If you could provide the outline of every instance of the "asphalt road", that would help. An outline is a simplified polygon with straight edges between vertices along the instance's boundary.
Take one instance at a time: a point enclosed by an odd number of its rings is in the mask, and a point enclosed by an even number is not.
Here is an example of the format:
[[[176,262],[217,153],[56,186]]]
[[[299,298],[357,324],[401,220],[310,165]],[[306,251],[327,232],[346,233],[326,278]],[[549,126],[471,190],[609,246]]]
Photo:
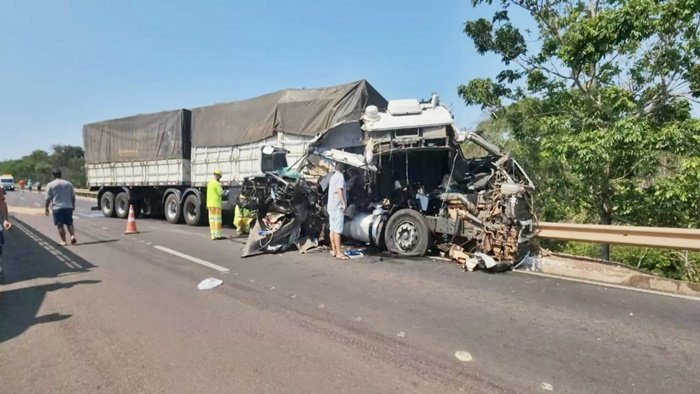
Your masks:
[[[5,253],[1,260],[6,272],[0,290],[0,386],[3,393],[44,392],[165,392],[361,392],[494,392],[697,393],[700,383],[700,302],[514,273],[497,274],[465,273],[453,264],[425,259],[402,260],[373,256],[345,262],[331,260],[326,253],[301,255],[297,252],[240,259],[241,240],[209,241],[207,228],[171,225],[161,220],[138,219],[140,234],[124,236],[125,220],[103,218],[88,209],[93,203],[80,199],[75,214],[79,246],[59,247],[51,220],[44,216],[39,194],[8,194],[8,202],[17,227],[6,235]],[[226,274],[167,252],[166,248],[229,269]],[[196,284],[208,277],[223,279],[223,287],[200,292]]]

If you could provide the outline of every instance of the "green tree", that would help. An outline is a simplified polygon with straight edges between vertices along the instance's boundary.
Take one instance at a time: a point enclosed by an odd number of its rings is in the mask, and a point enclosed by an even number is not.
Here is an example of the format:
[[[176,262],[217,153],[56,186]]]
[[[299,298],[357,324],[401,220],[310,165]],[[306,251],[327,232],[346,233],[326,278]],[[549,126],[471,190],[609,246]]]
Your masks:
[[[69,180],[77,187],[85,187],[86,181],[84,159],[84,153],[82,147],[65,145],[54,145],[52,148],[53,152],[50,154],[42,150],[36,150],[20,159],[4,161],[0,162],[0,173],[12,173],[16,180],[23,179],[27,179],[38,180],[45,184],[52,179],[52,173],[54,169],[59,169],[62,171],[64,178]]]
[[[691,106],[700,96],[700,3],[696,0],[610,0],[604,1],[538,0],[501,0],[492,18],[466,21],[464,31],[481,54],[493,53],[501,58],[504,68],[495,79],[475,79],[458,88],[467,105],[478,105],[489,111],[519,144],[524,160],[537,175],[545,219],[557,218],[557,213],[548,208],[565,205],[576,212],[574,219],[583,220],[597,219],[600,224],[619,223],[686,226],[698,223],[689,216],[688,200],[697,206],[697,158],[700,154],[700,121],[691,117]],[[529,14],[537,30],[530,32],[512,22],[510,16],[512,7]],[[472,0],[472,6],[492,4],[492,0]],[[609,246],[601,247],[601,258],[609,259]],[[666,216],[666,210],[670,208],[678,210]]]

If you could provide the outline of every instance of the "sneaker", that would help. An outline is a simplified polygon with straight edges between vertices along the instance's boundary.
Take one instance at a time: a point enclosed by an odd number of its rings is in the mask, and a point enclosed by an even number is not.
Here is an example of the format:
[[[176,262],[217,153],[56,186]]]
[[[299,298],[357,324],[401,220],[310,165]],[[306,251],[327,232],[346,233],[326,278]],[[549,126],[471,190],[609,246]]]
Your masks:
[[[75,236],[71,237],[70,243],[73,245],[75,245],[77,242],[77,240]]]

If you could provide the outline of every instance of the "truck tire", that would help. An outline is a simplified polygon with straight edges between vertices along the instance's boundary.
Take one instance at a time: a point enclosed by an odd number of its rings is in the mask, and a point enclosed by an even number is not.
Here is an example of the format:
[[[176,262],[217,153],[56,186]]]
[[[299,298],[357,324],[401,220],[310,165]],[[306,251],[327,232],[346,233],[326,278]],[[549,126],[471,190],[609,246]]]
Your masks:
[[[183,207],[183,213],[184,219],[187,224],[191,226],[199,226],[204,224],[204,219],[206,215],[200,199],[196,194],[190,194],[185,200]]]
[[[181,222],[182,216],[182,212],[180,200],[178,195],[174,193],[170,193],[166,198],[164,207],[166,220],[171,223],[176,224]]]
[[[423,256],[426,252],[430,243],[431,235],[427,224],[424,218],[419,212],[409,209],[403,209],[398,211],[390,217],[387,223],[385,231],[385,241],[387,249],[393,253],[404,256]]]
[[[129,200],[128,196],[126,192],[121,192],[116,195],[114,202],[114,209],[117,217],[123,219],[128,218],[129,208]]]
[[[115,216],[115,196],[113,192],[107,191],[101,196],[100,200],[100,204],[102,212],[104,216],[110,218]]]

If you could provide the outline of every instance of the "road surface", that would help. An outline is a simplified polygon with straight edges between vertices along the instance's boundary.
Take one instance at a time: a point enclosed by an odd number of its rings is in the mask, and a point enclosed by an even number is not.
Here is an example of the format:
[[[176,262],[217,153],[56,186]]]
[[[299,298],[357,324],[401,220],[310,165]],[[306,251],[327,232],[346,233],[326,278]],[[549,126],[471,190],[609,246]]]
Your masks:
[[[7,196],[16,227],[6,235],[3,282],[0,289],[0,382],[3,393],[45,392],[49,393],[218,392],[350,392],[354,393],[395,392],[468,392],[697,393],[700,383],[700,302],[516,273],[494,274],[466,273],[453,264],[425,259],[397,259],[375,256],[344,262],[331,260],[326,253],[301,255],[297,252],[240,259],[241,240],[209,241],[207,228],[172,225],[160,220],[138,219],[139,235],[124,235],[125,220],[103,218],[90,210],[91,201],[79,200],[75,216],[79,246],[59,247],[51,220],[43,215],[41,195],[15,192]],[[196,284],[208,277],[220,278],[225,284],[212,290],[199,291]]]

